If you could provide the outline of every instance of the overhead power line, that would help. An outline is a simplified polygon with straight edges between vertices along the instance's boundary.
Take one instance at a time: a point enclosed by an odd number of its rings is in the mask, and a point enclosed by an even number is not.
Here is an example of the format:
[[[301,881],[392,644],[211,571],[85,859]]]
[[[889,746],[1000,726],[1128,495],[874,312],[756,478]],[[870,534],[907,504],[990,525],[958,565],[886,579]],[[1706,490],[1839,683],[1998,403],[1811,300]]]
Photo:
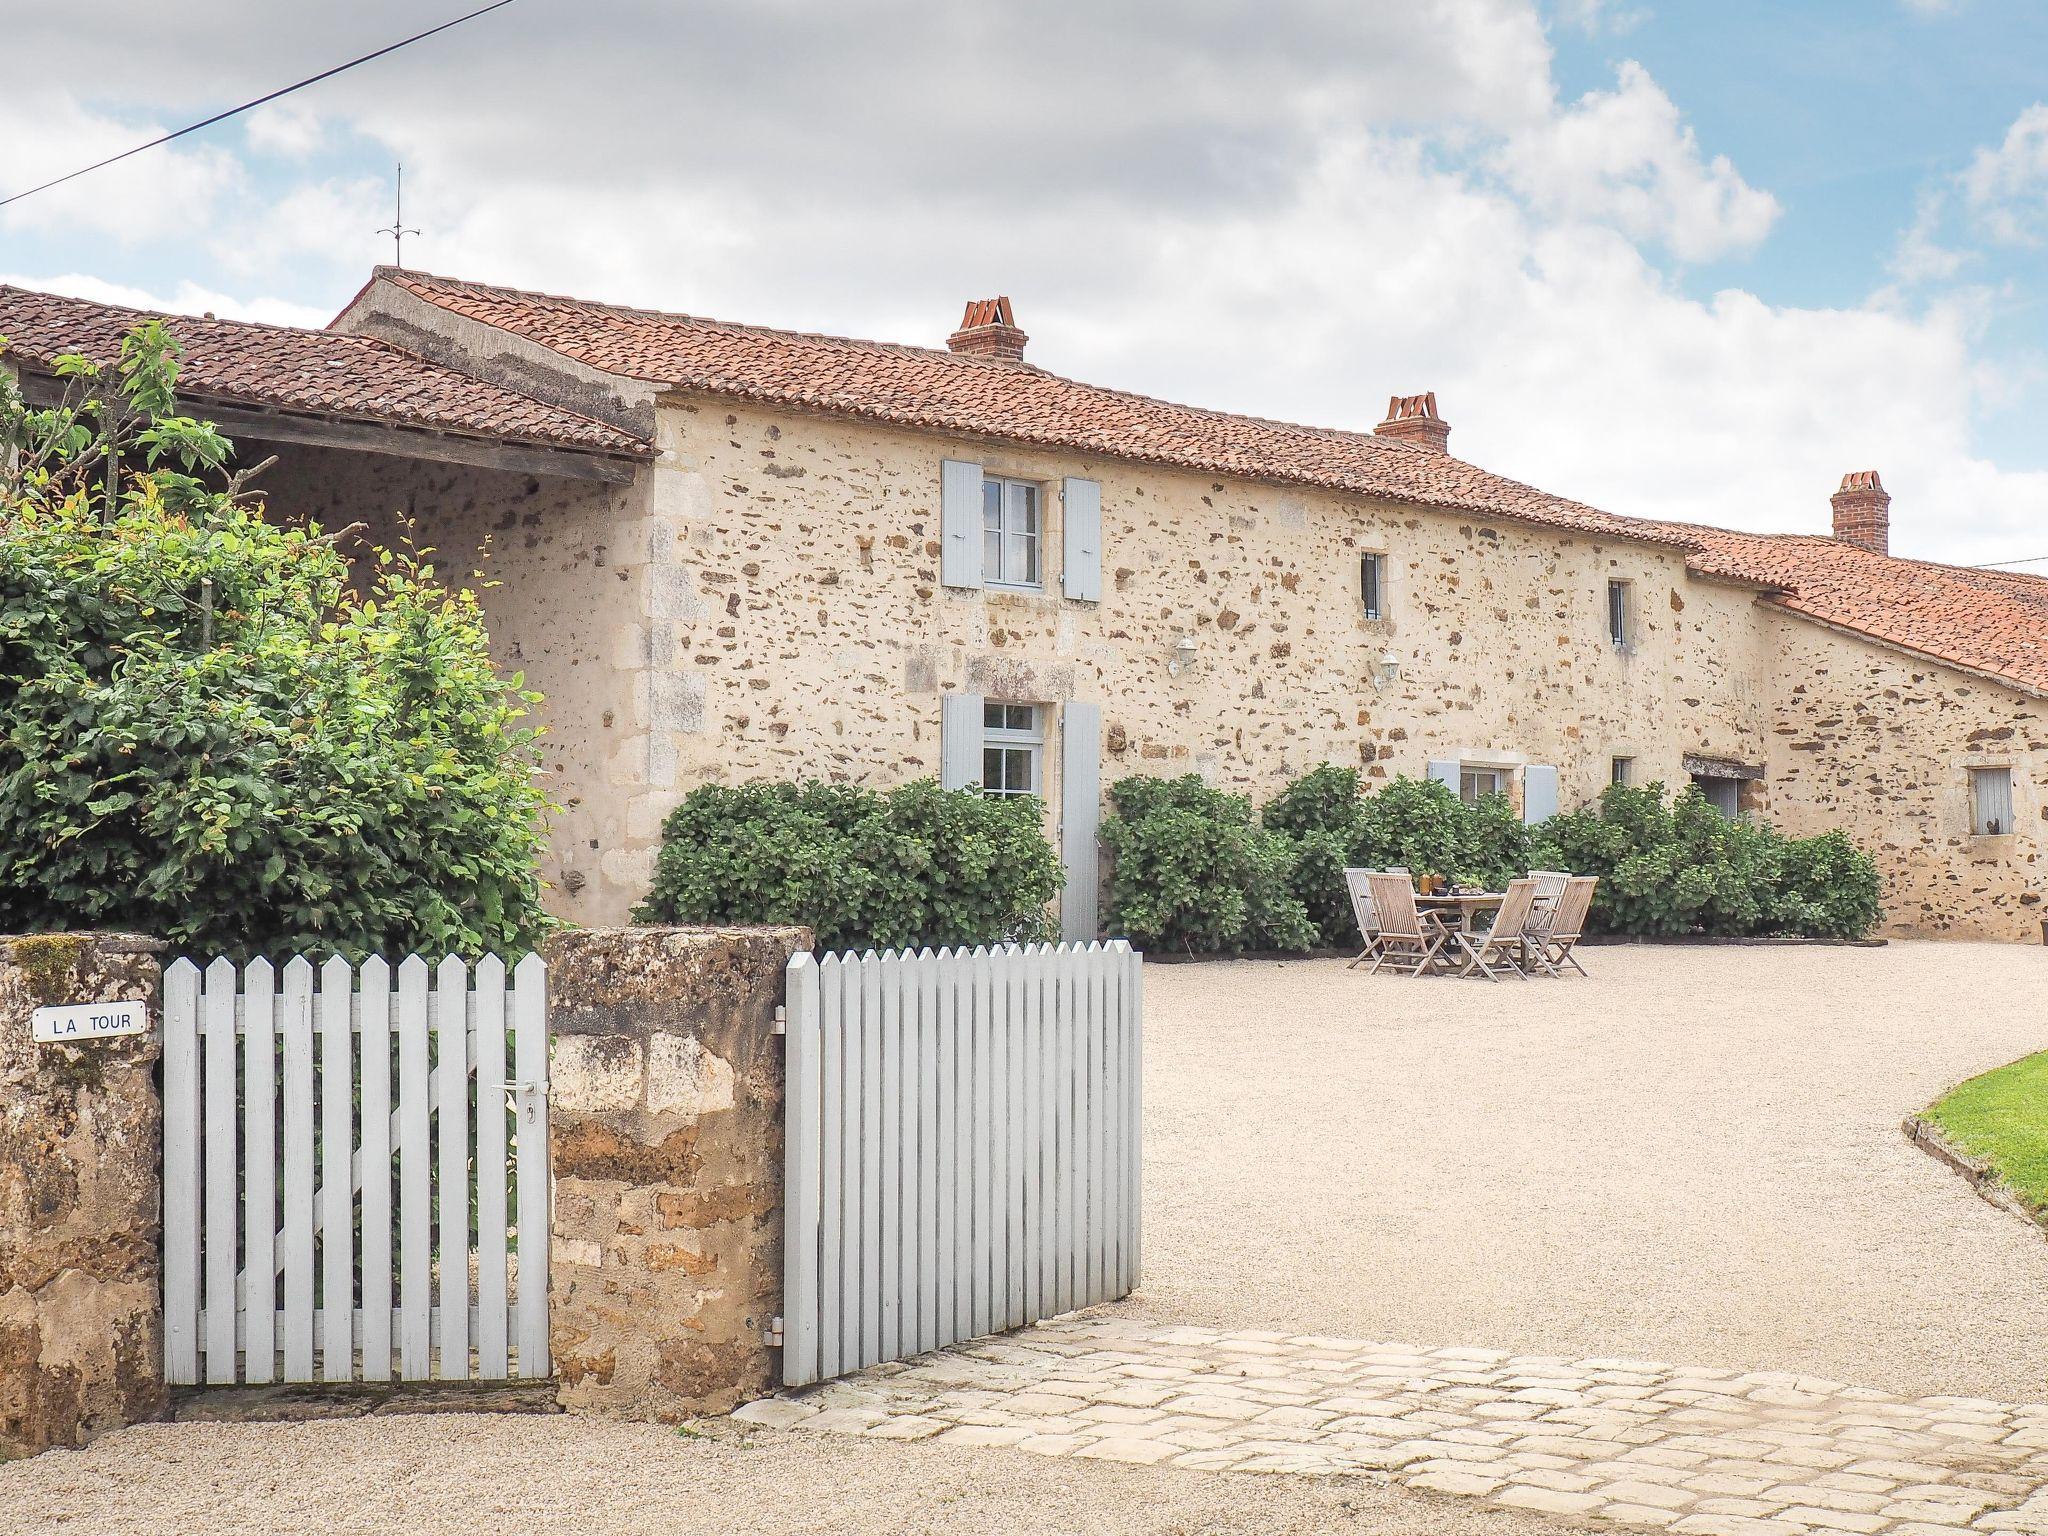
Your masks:
[[[218,123],[416,43],[510,4],[514,0],[494,0],[491,4],[356,58],[232,108],[36,186],[0,199],[1,208]]]
[[[1976,567],[1982,569],[1999,569],[2011,566],[2037,563],[2048,562],[2048,553],[2042,556],[1993,562],[1982,562]]]

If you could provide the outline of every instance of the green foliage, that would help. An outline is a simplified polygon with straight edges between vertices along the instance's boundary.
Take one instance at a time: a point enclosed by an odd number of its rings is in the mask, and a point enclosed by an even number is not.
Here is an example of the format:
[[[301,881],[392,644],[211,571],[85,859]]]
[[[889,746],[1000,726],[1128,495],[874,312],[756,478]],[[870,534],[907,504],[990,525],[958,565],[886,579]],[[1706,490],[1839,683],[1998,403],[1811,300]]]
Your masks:
[[[1309,948],[1316,940],[1316,926],[1289,887],[1293,855],[1288,838],[1259,824],[1246,797],[1215,790],[1193,775],[1167,780],[1139,776],[1123,779],[1111,787],[1112,814],[1103,822],[1102,839],[1112,861],[1109,889],[1109,927],[1141,946],[1200,951]]]
[[[1927,1114],[1950,1140],[1966,1152],[1988,1161],[2001,1179],[2032,1211],[2048,1219],[2048,1052],[2034,1054],[1961,1084],[1932,1106]]]
[[[1778,934],[1841,938],[1866,934],[1880,917],[1875,863],[1840,832],[1788,841],[1766,825],[1721,817],[1691,786],[1670,803],[1659,786],[1610,788],[1596,806],[1526,827],[1508,798],[1488,795],[1469,807],[1442,782],[1398,778],[1367,794],[1357,771],[1324,763],[1284,787],[1253,821],[1247,800],[1209,789],[1195,780],[1125,779],[1110,790],[1118,811],[1103,831],[1112,855],[1111,924],[1137,940],[1194,949],[1343,947],[1358,937],[1342,873],[1346,867],[1401,867],[1495,890],[1536,867],[1600,876],[1593,912],[1594,929],[1645,936]],[[1297,912],[1311,937],[1295,943]]]
[[[211,427],[175,413],[176,347],[155,323],[131,333],[112,377],[79,357],[59,361],[63,399],[33,410],[0,377],[0,932],[113,927],[152,933],[198,953],[518,952],[543,930],[536,863],[544,811],[522,683],[495,673],[474,595],[445,588],[414,558],[381,553],[361,571],[313,530],[273,524],[223,469],[230,447]]]
[[[1787,839],[1766,824],[1724,818],[1690,785],[1668,803],[1660,784],[1637,787],[1611,786],[1594,806],[1553,818],[1540,828],[1539,855],[1549,866],[1601,876],[1592,914],[1594,930],[1652,937],[1688,934],[1739,936],[1767,934],[1838,938],[1860,937],[1874,927],[1880,915],[1875,862],[1838,830],[1807,839]]]
[[[806,923],[823,949],[915,947],[1043,940],[1054,932],[1047,908],[1064,881],[1059,862],[1043,830],[1043,805],[1033,797],[990,797],[973,790],[948,791],[922,779],[888,792],[820,782],[703,786],[690,793],[667,819],[649,898],[634,914],[639,922]]]

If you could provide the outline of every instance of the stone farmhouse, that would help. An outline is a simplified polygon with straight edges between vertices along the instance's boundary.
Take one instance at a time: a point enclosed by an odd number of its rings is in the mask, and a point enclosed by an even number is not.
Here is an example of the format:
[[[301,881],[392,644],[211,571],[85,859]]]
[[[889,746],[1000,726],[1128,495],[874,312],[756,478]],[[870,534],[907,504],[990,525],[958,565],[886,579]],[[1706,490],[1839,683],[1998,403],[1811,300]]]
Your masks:
[[[1373,433],[1318,429],[1183,406],[1065,379],[1032,364],[1008,299],[973,302],[942,349],[793,333],[380,268],[326,332],[177,317],[192,408],[222,423],[245,457],[280,456],[263,484],[288,513],[437,547],[445,570],[487,572],[484,600],[502,658],[545,694],[546,758],[562,806],[546,871],[562,914],[590,923],[622,920],[646,887],[665,812],[702,781],[815,776],[887,784],[922,775],[1042,798],[1070,877],[1061,923],[1071,937],[1098,931],[1096,840],[1105,784],[1130,773],[1193,773],[1260,798],[1322,760],[1508,794],[1531,821],[1592,799],[1609,781],[1695,783],[1726,813],[1766,817],[1795,835],[1843,826],[1878,854],[1893,931],[2020,940],[2039,933],[2048,815],[2048,580],[1890,557],[1887,494],[1870,470],[1844,477],[1827,534],[1766,536],[1613,515],[1454,459],[1434,396],[1397,397]],[[136,312],[0,286],[0,337],[32,396],[60,351],[109,354]]]

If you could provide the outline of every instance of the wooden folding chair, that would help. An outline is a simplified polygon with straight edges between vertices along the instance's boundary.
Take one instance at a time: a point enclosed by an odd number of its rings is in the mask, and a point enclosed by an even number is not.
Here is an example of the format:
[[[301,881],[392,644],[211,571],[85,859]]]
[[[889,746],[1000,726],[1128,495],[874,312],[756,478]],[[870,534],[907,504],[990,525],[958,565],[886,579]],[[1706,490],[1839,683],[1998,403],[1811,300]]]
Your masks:
[[[1530,928],[1538,882],[1530,878],[1511,880],[1491,927],[1484,933],[1474,934],[1458,931],[1453,936],[1466,961],[1459,976],[1470,976],[1476,971],[1496,982],[1501,977],[1489,960],[1504,964],[1506,970],[1527,980],[1528,947],[1535,941]]]
[[[1531,870],[1528,877],[1536,882],[1534,910],[1539,917],[1543,917],[1553,911],[1564,892],[1571,877],[1568,872]]]
[[[1587,975],[1573,953],[1587,920],[1598,878],[1574,876],[1570,879],[1554,910],[1544,918],[1532,936],[1531,954],[1535,962],[1549,975],[1561,976],[1563,966],[1568,965],[1582,976]]]
[[[1417,906],[1414,888],[1407,876],[1391,874],[1367,874],[1367,882],[1375,914],[1379,924],[1379,947],[1370,974],[1376,974],[1381,966],[1395,959],[1407,969],[1407,975],[1418,976],[1435,964],[1451,941],[1451,936],[1434,914],[1424,914]]]
[[[1369,877],[1378,872],[1361,869],[1346,868],[1343,873],[1351,905],[1364,947],[1346,969],[1354,968],[1377,954],[1380,943],[1380,924],[1373,905]]]

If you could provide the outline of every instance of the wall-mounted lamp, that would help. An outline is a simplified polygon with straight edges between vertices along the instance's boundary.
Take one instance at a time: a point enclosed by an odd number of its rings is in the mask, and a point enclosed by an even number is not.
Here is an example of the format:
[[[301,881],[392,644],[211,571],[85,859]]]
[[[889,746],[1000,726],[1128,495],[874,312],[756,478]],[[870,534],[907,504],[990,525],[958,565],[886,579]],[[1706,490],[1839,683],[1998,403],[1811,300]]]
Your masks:
[[[1386,687],[1398,682],[1401,677],[1401,661],[1393,652],[1385,652],[1379,659],[1374,669],[1373,678],[1376,687]]]
[[[1198,644],[1192,636],[1183,635],[1174,644],[1167,668],[1169,675],[1177,676],[1185,668],[1192,665],[1198,651]]]

